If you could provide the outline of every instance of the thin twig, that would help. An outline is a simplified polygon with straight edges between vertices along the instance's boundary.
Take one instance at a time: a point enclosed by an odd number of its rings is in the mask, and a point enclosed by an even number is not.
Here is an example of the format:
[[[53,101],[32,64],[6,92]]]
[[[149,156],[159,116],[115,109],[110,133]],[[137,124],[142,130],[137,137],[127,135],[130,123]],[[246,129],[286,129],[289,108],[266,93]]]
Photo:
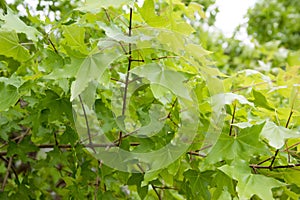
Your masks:
[[[10,157],[8,163],[7,170],[4,178],[3,181],[1,190],[4,191],[8,178],[10,169],[11,169],[13,157]]]
[[[300,163],[295,164],[284,165],[276,166],[263,166],[254,164],[250,164],[251,169],[252,168],[259,169],[270,169],[268,170],[277,169],[290,168],[299,167],[300,165]]]
[[[229,136],[232,136],[233,125],[235,116],[236,108],[236,103],[234,103],[234,108],[231,121],[229,133]]]
[[[11,141],[15,141],[19,140],[23,138],[27,135],[28,135],[28,134],[31,129],[29,128],[27,128],[25,132],[22,134],[12,139],[11,140]],[[7,144],[8,146],[8,142],[3,143],[0,147],[0,149],[6,146]]]
[[[187,154],[192,155],[198,156],[204,158],[207,156],[202,154],[199,153],[199,152],[189,151],[191,152],[187,152]]]
[[[48,41],[53,48],[56,54],[58,54],[58,52],[54,44],[51,40],[52,39],[48,38]]]
[[[129,43],[129,52],[127,72],[125,82],[125,86],[123,100],[122,112],[122,116],[125,116],[126,107],[127,99],[127,95],[129,82],[129,78],[131,66],[132,60],[132,51],[131,49],[132,45],[133,44]],[[130,8],[130,14],[129,25],[128,30],[129,28],[128,36],[131,37],[132,33],[132,16],[133,10],[134,9]],[[119,134],[119,140],[118,145],[121,145],[123,133],[122,130],[121,130]]]
[[[57,147],[61,149],[69,149],[73,148],[73,145],[67,144],[57,144],[59,145],[53,144],[40,144],[35,146],[40,149],[48,148],[52,148]],[[118,144],[114,143],[102,144],[98,144],[92,143],[94,144],[87,144],[83,145],[84,147],[91,148],[105,148],[118,147]],[[7,151],[2,151],[4,152],[0,152],[0,158],[1,156],[5,156],[7,155]],[[129,144],[131,145],[129,146],[138,146],[139,144],[140,143],[133,142]]]
[[[272,159],[272,157],[270,157],[266,159],[256,164],[259,165],[260,165]]]
[[[159,200],[162,200],[162,198],[160,194],[158,192],[156,188],[157,187],[152,184],[151,185],[152,187],[158,197]]]
[[[86,112],[81,96],[80,94],[79,96],[80,104],[81,104],[85,120],[87,131],[89,143],[89,145],[92,145],[92,138],[91,136],[89,123]],[[94,152],[95,153],[96,153],[95,148],[94,150],[93,146],[90,146],[91,148]]]
[[[273,157],[273,158],[269,167],[271,168],[269,169],[272,169],[272,165],[273,165],[277,156],[279,152],[279,149],[277,149],[274,156]],[[289,123],[291,119],[293,112],[293,110],[291,109],[288,119],[286,123],[285,128],[288,128]]]
[[[161,56],[163,57],[152,58],[153,62],[155,60],[158,60],[170,58],[176,58],[179,56]]]
[[[18,176],[18,175],[14,166],[12,165],[11,164],[11,168],[16,178],[16,181],[19,185],[20,182]],[[2,156],[0,156],[0,159],[7,163],[7,166],[9,164],[9,160],[6,159]]]

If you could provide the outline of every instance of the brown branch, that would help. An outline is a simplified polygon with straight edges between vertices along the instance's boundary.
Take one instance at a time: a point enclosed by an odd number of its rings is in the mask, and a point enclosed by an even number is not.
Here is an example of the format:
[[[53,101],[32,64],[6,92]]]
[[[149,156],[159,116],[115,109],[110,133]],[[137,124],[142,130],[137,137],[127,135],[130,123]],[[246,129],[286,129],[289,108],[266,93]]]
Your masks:
[[[67,144],[57,144],[59,145],[53,144],[40,144],[35,146],[40,149],[48,148],[52,148],[57,147],[61,149],[68,149],[73,148],[73,145]],[[103,148],[114,147],[118,147],[118,144],[113,143],[103,144],[98,144],[92,143],[94,144],[87,144],[83,145],[84,147],[91,148]],[[3,151],[1,152],[0,153],[0,158],[1,156],[5,156],[7,155],[7,151]],[[132,142],[131,144],[130,142],[130,146],[137,146],[140,144],[136,142]]]
[[[199,152],[189,151],[191,152],[187,152],[187,154],[192,155],[198,156],[204,158],[207,156],[202,154],[199,153]]]
[[[158,188],[152,184],[151,185],[157,196],[159,200],[162,200],[162,198],[160,194],[159,193],[156,188]]]
[[[177,103],[178,99],[176,98],[172,104],[169,112],[167,115],[167,116],[164,117],[159,119],[161,121],[165,120],[166,119],[171,119],[171,113],[173,109],[174,108],[176,103]]]
[[[178,190],[178,188],[165,186],[153,186],[156,188],[164,190],[164,189],[177,190]]]
[[[27,135],[28,135],[28,134],[31,129],[29,128],[28,127],[24,133],[20,135],[15,137],[16,138],[14,138],[9,141],[15,141],[19,140],[19,141]],[[8,146],[8,142],[3,143],[0,147],[0,149],[6,146],[7,144]]]
[[[287,150],[284,151],[288,151],[288,150],[297,146],[300,145],[300,142],[298,142],[292,145],[285,149]]]
[[[158,60],[170,58],[176,58],[179,56],[161,56],[163,57],[152,58],[153,62],[155,60]]]
[[[270,157],[258,163],[257,165],[260,165],[272,159],[272,157]]]
[[[298,164],[281,165],[277,166],[263,166],[255,164],[250,164],[250,167],[256,169],[268,169],[270,170],[275,169],[279,169],[290,168],[299,167],[300,165],[300,163],[296,163]]]
[[[12,163],[13,157],[10,157],[8,163],[7,170],[4,178],[3,181],[1,190],[4,191],[8,178],[10,172],[9,172],[12,166]]]
[[[58,52],[54,44],[51,40],[50,38],[47,38],[48,41],[53,48],[56,54],[58,54]]]
[[[133,44],[129,43],[129,52],[127,72],[125,82],[125,86],[123,98],[122,115],[123,116],[125,116],[126,107],[127,99],[127,95],[129,82],[129,78],[131,66],[132,60],[132,51],[131,49],[132,45]],[[130,14],[129,25],[128,30],[129,28],[128,36],[131,37],[132,33],[132,16],[133,10],[134,9],[130,8]],[[121,145],[123,133],[123,131],[120,131],[119,136],[118,146],[119,145]]]
[[[92,145],[92,140],[90,129],[89,122],[87,118],[87,116],[85,108],[82,100],[81,95],[79,95],[80,104],[81,104],[85,120],[87,131],[89,143],[89,145]],[[91,148],[94,152],[95,153],[96,153],[95,148],[94,150],[93,146],[91,146]]]
[[[229,133],[229,136],[232,136],[233,125],[235,116],[236,108],[236,103],[234,103],[234,108],[231,121]]]
[[[16,178],[16,182],[19,183],[20,183],[18,176],[18,175],[14,166],[12,165],[11,164],[11,168]],[[2,156],[0,156],[0,159],[4,161],[5,163],[6,161],[7,166],[9,164],[9,160],[6,159]]]

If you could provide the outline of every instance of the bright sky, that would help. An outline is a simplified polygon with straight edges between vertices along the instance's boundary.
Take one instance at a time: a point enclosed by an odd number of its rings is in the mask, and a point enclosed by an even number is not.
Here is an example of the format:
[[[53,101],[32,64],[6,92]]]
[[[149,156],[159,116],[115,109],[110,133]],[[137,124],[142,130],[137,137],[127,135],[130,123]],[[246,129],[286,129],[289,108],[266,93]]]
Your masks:
[[[258,1],[256,0],[217,0],[216,3],[219,7],[220,12],[218,14],[216,20],[216,24],[215,24],[217,28],[221,29],[224,34],[229,37],[231,36],[234,30],[238,25],[247,21],[247,20],[242,17],[247,13],[247,9],[252,6]]]

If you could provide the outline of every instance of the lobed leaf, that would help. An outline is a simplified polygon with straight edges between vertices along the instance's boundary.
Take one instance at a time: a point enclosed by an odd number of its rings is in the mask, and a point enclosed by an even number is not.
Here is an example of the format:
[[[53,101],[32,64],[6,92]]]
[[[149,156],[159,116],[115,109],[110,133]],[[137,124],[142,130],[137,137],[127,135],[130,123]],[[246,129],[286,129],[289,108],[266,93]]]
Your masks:
[[[7,15],[2,15],[0,12],[0,20],[3,20],[5,24],[1,25],[1,29],[8,31],[14,31],[18,33],[25,33],[28,38],[29,39],[35,42],[37,42],[38,38],[38,36],[42,36],[42,34],[35,28],[31,26],[26,25],[17,15],[13,14],[13,12],[8,6],[8,11]]]
[[[106,69],[108,68],[109,64],[119,57],[119,53],[115,53],[111,52],[113,53],[98,53],[90,55],[89,55],[84,59],[81,60],[81,63],[76,76],[76,80],[72,82],[71,89],[71,101],[73,100],[79,95],[83,92],[90,82],[94,80],[98,80],[103,74]]]
[[[281,126],[277,126],[275,123],[268,121],[267,121],[261,133],[262,137],[268,140],[270,146],[275,147],[273,148],[279,149],[284,146],[285,142],[286,139],[293,138],[299,138],[300,136],[300,134],[299,134],[292,130]]]
[[[238,181],[236,188],[238,195],[240,199],[245,200],[251,199],[252,195],[256,195],[262,199],[270,200],[274,199],[272,193],[272,189],[276,187],[286,186],[285,185],[285,184],[273,178],[272,178],[257,174],[251,174],[250,168],[249,167],[246,162],[245,162],[241,160],[235,162],[230,165],[225,165],[219,168],[222,171],[230,177]]]
[[[0,55],[5,55],[3,56],[11,57],[18,61],[23,62],[29,59],[30,57],[29,51],[24,47],[19,44],[19,40],[17,35],[15,31],[0,31]]]

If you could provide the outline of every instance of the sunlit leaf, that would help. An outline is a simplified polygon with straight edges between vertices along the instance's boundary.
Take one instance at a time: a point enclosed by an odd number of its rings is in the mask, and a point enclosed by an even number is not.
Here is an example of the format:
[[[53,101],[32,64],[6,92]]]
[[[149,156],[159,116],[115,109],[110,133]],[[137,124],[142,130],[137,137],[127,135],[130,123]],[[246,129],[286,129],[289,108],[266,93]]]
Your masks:
[[[251,174],[251,172],[249,167],[246,162],[241,161],[237,162],[236,162],[232,165],[225,165],[219,168],[222,171],[230,177],[238,181],[236,188],[237,191],[240,199],[251,199],[252,195],[256,195],[262,199],[266,199],[270,200],[274,199],[272,193],[272,189],[276,187],[286,186],[285,185],[285,184],[275,179],[261,175],[255,174]]]
[[[259,138],[261,132],[264,124],[257,124],[259,125],[254,125],[250,127],[242,129],[235,137],[227,134],[221,134],[217,142],[212,149],[206,158],[206,162],[211,163],[215,163],[222,160],[228,160],[241,159],[248,160],[252,156],[261,154],[266,152],[266,148]]]
[[[267,121],[263,129],[262,130],[261,134],[264,138],[268,140],[270,146],[275,147],[273,148],[280,149],[284,144],[286,139],[291,138],[296,138],[300,137],[300,134],[299,134],[294,131],[290,129],[288,129],[282,126],[279,126],[274,123],[270,121]]]
[[[157,64],[151,63],[153,64],[147,64],[143,66],[135,68],[131,72],[147,79],[153,83],[160,85],[168,89],[169,89],[175,94],[179,96],[184,98],[189,99],[191,98],[187,89],[184,85],[184,83],[187,79],[183,73],[172,71],[164,68]]]
[[[72,83],[71,90],[71,101],[75,98],[81,93],[83,92],[88,85],[88,83],[94,80],[98,80],[102,75],[106,69],[107,69],[109,64],[119,57],[119,54],[113,53],[108,54],[96,53],[98,54],[93,54],[86,57],[85,59],[81,60],[81,64],[76,76],[76,80]]]
[[[63,27],[63,36],[65,37],[65,41],[64,42],[72,49],[78,50],[82,53],[84,54],[88,54],[88,52],[86,46],[84,42],[85,32],[84,28],[74,24],[71,25]]]
[[[28,50],[20,44],[19,45],[19,40],[17,35],[16,32],[13,31],[9,32],[0,31],[0,54],[9,57],[11,57],[21,62],[25,61],[30,58],[30,55]]]
[[[248,101],[244,96],[232,93],[220,93],[222,94],[217,94],[213,96],[212,97],[212,106],[218,110],[221,108],[225,105],[232,105],[235,100],[241,104],[245,104],[250,106],[254,106],[254,104],[253,103]]]
[[[18,94],[18,90],[15,86],[11,85],[6,85],[5,82],[0,82],[0,97],[1,95],[0,104],[0,111],[3,111],[9,108],[9,107],[14,105],[18,100],[20,96],[19,92]]]
[[[26,25],[17,15],[13,14],[13,12],[9,7],[8,9],[8,14],[6,15],[1,15],[0,13],[0,20],[4,20],[4,24],[0,26],[2,30],[13,31],[17,32],[18,33],[25,33],[29,39],[34,41],[37,42],[39,36],[43,35],[35,28],[31,26]]]

